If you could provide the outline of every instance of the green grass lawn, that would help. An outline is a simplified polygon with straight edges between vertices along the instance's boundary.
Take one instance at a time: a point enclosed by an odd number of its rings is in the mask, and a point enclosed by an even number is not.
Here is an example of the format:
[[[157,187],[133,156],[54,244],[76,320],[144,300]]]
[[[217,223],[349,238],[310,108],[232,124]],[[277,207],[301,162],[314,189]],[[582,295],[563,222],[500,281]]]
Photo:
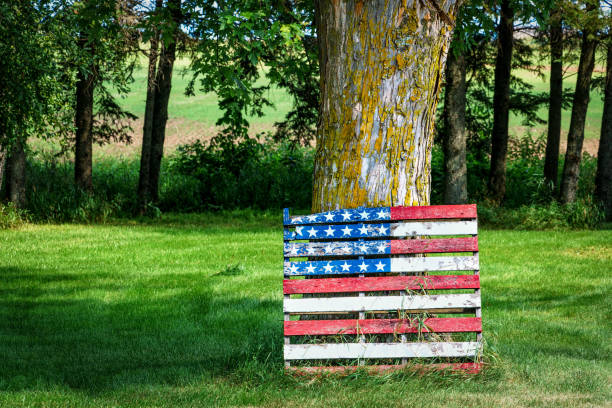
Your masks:
[[[27,225],[18,230],[0,231],[0,406],[13,407],[89,406],[94,407],[137,406],[173,407],[210,406],[457,406],[608,406],[612,403],[611,300],[612,230],[556,232],[482,231],[480,240],[484,330],[491,367],[476,377],[401,374],[370,377],[360,373],[346,378],[295,379],[282,375],[282,236],[279,216],[243,212],[223,217],[219,215],[166,216],[162,219],[142,223],[126,221],[116,225]]]

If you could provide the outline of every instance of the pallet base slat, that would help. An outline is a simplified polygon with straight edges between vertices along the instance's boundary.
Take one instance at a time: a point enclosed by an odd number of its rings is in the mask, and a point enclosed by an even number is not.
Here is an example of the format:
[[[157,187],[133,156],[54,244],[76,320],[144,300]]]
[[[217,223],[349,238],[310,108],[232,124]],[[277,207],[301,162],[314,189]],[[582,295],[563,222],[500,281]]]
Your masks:
[[[348,375],[360,370],[373,374],[383,373],[401,370],[407,370],[420,372],[449,370],[452,371],[458,371],[471,374],[476,374],[484,367],[483,363],[470,362],[466,363],[439,363],[425,364],[381,365],[357,366],[323,366],[291,367],[286,369],[286,371],[295,375],[330,374],[339,374]]]
[[[475,357],[478,353],[480,346],[478,342],[423,342],[419,343],[338,343],[316,344],[295,344],[285,345],[284,354],[285,360],[317,360],[340,359],[378,359],[399,358],[468,357]]]

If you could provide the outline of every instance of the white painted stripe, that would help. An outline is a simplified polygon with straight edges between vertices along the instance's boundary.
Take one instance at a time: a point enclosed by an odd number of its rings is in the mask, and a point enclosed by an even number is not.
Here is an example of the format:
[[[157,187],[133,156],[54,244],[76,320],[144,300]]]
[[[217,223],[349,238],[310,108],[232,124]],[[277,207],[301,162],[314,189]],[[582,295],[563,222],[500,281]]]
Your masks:
[[[348,343],[326,344],[297,344],[284,346],[284,360],[313,359],[347,359],[370,358],[419,358],[442,357],[464,357],[475,356],[480,348],[480,343],[476,342],[430,342],[426,343]]]
[[[395,310],[416,310],[466,308],[477,308],[481,306],[481,301],[480,294],[457,294],[398,296],[374,296],[352,297],[314,298],[284,299],[284,313],[315,313],[338,312],[372,311]]]
[[[391,258],[390,268],[391,272],[414,272],[437,271],[454,271],[479,270],[479,256],[477,254],[472,256],[438,257],[405,257]]]
[[[420,221],[414,222],[399,222],[395,224],[391,224],[391,236],[396,237],[428,235],[477,235],[477,220],[471,220],[469,221],[440,221],[424,222]]]

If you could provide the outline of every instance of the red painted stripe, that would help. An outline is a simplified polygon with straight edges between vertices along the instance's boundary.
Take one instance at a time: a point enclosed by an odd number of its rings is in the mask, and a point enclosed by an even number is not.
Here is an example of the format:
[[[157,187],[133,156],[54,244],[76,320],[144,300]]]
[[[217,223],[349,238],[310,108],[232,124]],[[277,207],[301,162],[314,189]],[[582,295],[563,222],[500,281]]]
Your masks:
[[[428,239],[391,240],[391,254],[432,253],[455,252],[474,252],[478,251],[478,237],[464,237],[462,238]]]
[[[284,336],[313,335],[332,335],[345,334],[349,335],[360,334],[391,334],[436,332],[437,333],[470,332],[482,332],[481,318],[473,317],[459,317],[455,318],[429,318],[420,324],[418,320],[398,319],[368,319],[314,320],[284,321]]]
[[[448,363],[426,364],[402,365],[385,365],[353,366],[301,367],[285,367],[286,372],[301,376],[316,374],[338,374],[347,375],[353,373],[358,370],[364,370],[371,374],[376,374],[405,369],[419,372],[434,371],[442,371],[446,370],[463,372],[467,374],[476,374],[481,371],[484,366],[484,363],[477,363],[470,362],[466,363]]]
[[[405,220],[428,219],[443,219],[466,218],[477,218],[477,209],[476,204],[470,204],[468,205],[447,205],[425,206],[404,207],[400,206],[392,207],[390,208],[391,220]]]
[[[312,279],[288,279],[283,281],[283,294],[322,293],[333,293],[379,291],[399,290],[446,289],[476,289],[480,288],[479,275],[435,275],[433,276],[392,276],[374,277],[340,278]]]

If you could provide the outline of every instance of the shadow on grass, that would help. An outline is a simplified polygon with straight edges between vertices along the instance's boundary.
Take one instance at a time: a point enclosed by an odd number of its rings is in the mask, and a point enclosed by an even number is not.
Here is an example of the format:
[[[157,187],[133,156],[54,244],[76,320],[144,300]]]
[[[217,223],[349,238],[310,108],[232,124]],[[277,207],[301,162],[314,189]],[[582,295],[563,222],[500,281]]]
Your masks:
[[[0,390],[21,390],[54,387],[68,387],[93,392],[131,385],[164,384],[182,384],[209,376],[230,374],[247,362],[281,364],[282,338],[282,308],[280,300],[262,300],[237,293],[224,297],[205,285],[201,277],[190,286],[184,283],[192,277],[172,274],[165,275],[165,279],[150,280],[134,284],[112,280],[107,284],[106,274],[68,274],[50,270],[27,270],[5,267],[0,269],[3,284],[0,288]],[[173,284],[173,279],[183,280],[180,285]],[[83,287],[87,279],[92,283],[88,288]]]

